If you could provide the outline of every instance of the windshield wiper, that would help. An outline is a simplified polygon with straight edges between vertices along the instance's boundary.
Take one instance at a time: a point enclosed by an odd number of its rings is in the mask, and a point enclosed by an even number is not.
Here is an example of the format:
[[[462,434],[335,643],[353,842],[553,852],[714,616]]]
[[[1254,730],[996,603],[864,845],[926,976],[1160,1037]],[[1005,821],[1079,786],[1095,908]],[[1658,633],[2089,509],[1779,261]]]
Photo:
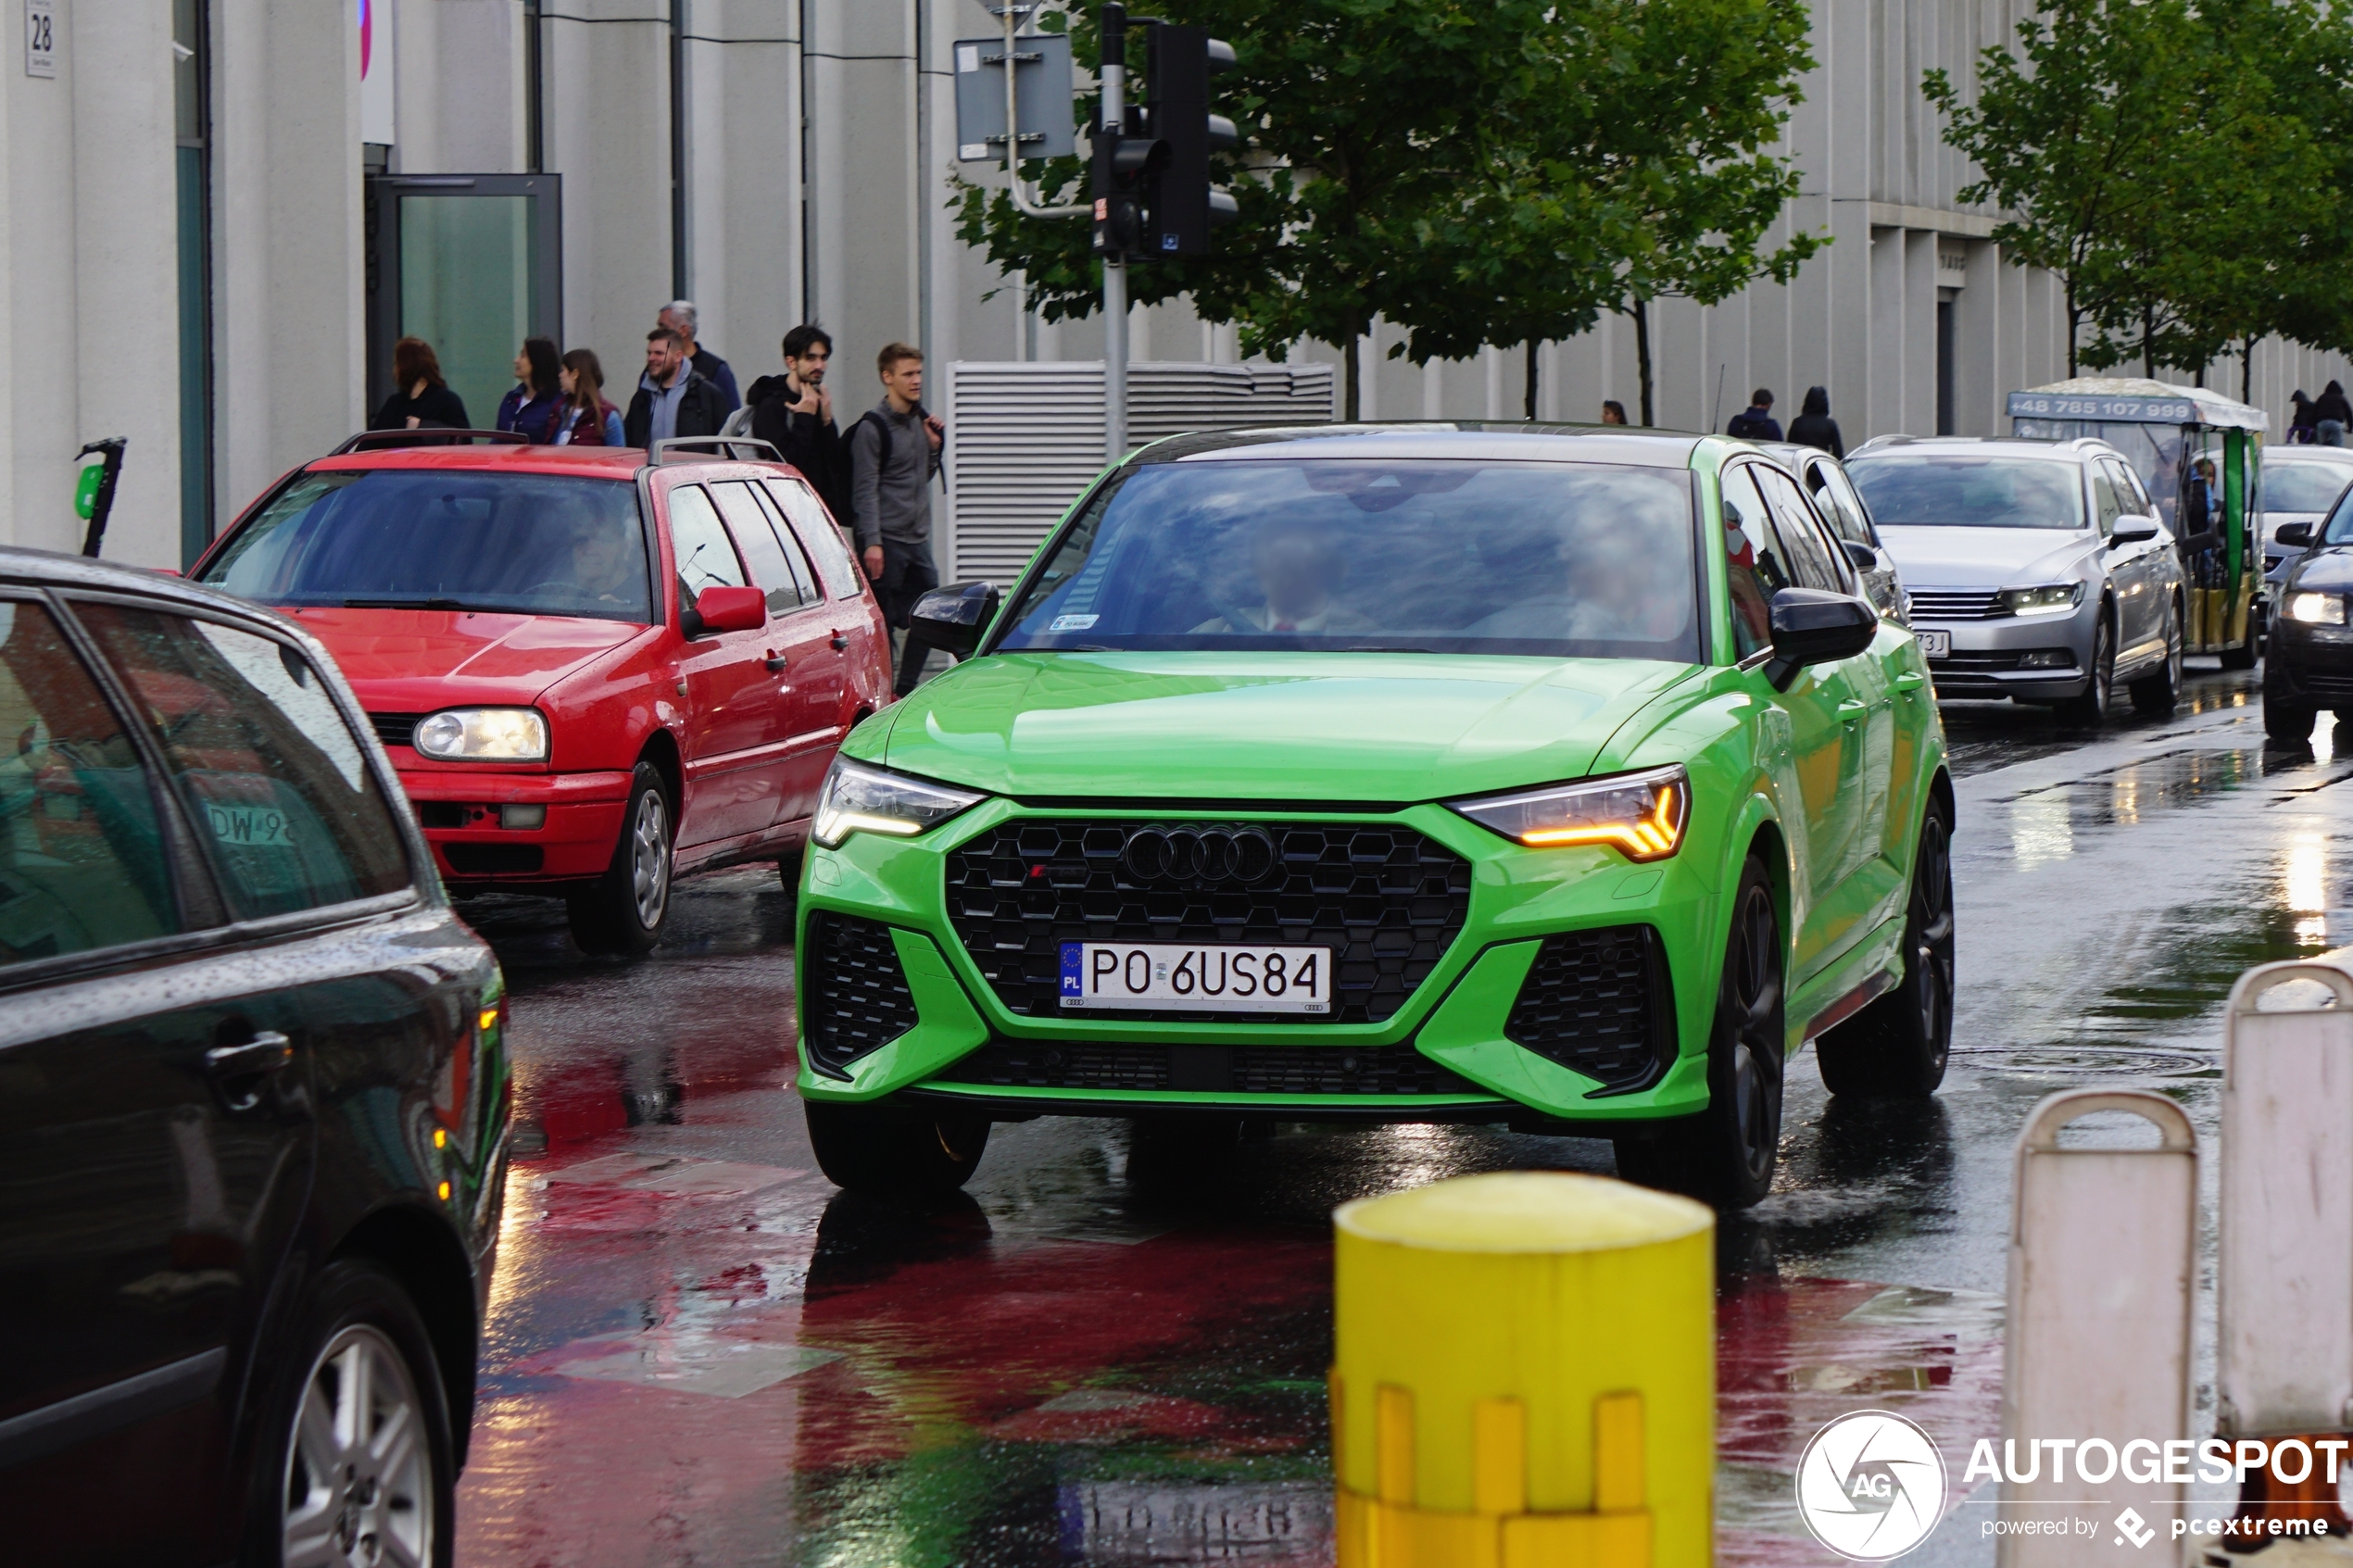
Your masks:
[[[424,597],[421,598],[346,598],[341,602],[344,608],[405,608],[456,611],[480,608],[454,598],[443,597]]]
[[[1377,652],[1435,655],[1439,650],[1425,646],[1403,645],[1351,645],[1329,651],[1349,652]]]

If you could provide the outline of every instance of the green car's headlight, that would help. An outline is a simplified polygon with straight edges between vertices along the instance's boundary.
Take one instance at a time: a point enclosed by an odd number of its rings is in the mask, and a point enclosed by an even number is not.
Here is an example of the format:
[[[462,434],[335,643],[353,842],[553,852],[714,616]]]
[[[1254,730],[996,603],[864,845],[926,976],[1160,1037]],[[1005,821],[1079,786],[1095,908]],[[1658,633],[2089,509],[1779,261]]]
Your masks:
[[[1676,765],[1526,792],[1451,802],[1452,809],[1530,848],[1601,845],[1616,847],[1629,860],[1647,861],[1671,857],[1679,848],[1689,815],[1691,790],[1685,768]]]
[[[853,833],[865,832],[911,837],[987,798],[983,794],[888,771],[837,756],[823,785],[812,822],[812,835],[822,847],[836,848]]]
[[[2299,622],[2313,624],[2343,625],[2347,623],[2347,598],[2342,595],[2310,591],[2299,591],[2286,596],[2285,609],[2289,618]]]
[[[2020,616],[2065,612],[2076,608],[2082,597],[2083,583],[2077,582],[2066,583],[2005,590],[2000,596],[2012,614]]]
[[[545,761],[549,754],[547,724],[535,709],[520,708],[448,709],[430,715],[416,725],[411,743],[420,755],[443,759],[515,761]]]

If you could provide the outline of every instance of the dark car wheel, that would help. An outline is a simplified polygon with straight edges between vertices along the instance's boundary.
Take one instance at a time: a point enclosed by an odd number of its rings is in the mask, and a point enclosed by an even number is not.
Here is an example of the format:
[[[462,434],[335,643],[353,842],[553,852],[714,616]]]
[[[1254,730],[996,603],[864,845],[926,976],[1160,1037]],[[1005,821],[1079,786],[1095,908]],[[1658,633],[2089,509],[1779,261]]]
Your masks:
[[[1642,1185],[1683,1192],[1727,1208],[1746,1208],[1768,1195],[1775,1171],[1780,1133],[1784,1058],[1784,951],[1768,874],[1762,860],[1752,857],[1745,865],[1735,897],[1710,1046],[1708,1074],[1710,1103],[1705,1112],[1667,1123],[1655,1138],[1624,1140],[1616,1147],[1619,1173]]]
[[[2055,709],[2061,723],[2082,727],[2097,727],[2108,718],[2112,699],[2116,649],[2115,636],[2109,615],[2104,610],[2098,621],[2086,689],[2083,695],[2059,702]]]
[[[2262,694],[2264,728],[2268,740],[2286,745],[2301,745],[2309,743],[2317,720],[2317,708],[2284,696],[2278,688],[2283,676],[2279,660],[2267,662]]]
[[[2255,621],[2255,611],[2250,608],[2248,628],[2246,642],[2234,646],[2224,646],[2220,655],[2221,668],[2227,671],[2242,671],[2255,668],[2261,654],[2259,630]]]
[[[1950,1052],[1954,999],[1955,922],[1949,827],[1944,805],[1932,801],[1921,826],[1904,933],[1905,972],[1899,986],[1815,1042],[1824,1085],[1835,1095],[1918,1098],[1933,1094],[1944,1074]]]
[[[428,1335],[404,1287],[371,1261],[353,1260],[333,1263],[318,1276],[301,1311],[300,1339],[279,1362],[282,1376],[267,1408],[264,1445],[258,1456],[248,1562],[282,1568],[313,1564],[377,1563],[450,1568],[454,1544],[454,1448],[449,1412]]]
[[[569,914],[574,939],[585,951],[632,956],[648,953],[658,944],[669,914],[674,863],[673,811],[661,776],[651,764],[640,761],[634,771],[620,836],[608,870],[592,889],[569,900]]]
[[[991,1124],[984,1118],[916,1116],[890,1108],[803,1100],[807,1128],[818,1163],[827,1179],[845,1190],[870,1193],[902,1194],[935,1193],[958,1189],[972,1176],[987,1146]]]
[[[2165,660],[2158,671],[2130,683],[2129,691],[2133,711],[2144,716],[2162,718],[2171,715],[2177,708],[2183,675],[2183,636],[2180,604],[2175,604],[2167,627],[2168,647]]]

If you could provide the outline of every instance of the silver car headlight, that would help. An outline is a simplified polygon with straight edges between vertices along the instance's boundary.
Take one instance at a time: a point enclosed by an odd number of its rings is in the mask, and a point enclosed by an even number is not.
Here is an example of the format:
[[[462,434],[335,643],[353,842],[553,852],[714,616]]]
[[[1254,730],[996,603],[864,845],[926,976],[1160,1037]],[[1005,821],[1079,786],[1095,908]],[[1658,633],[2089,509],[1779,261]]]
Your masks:
[[[2083,584],[2080,582],[2005,590],[2000,596],[2011,614],[2020,616],[2061,613],[2073,610],[2080,605],[2083,595]]]
[[[853,833],[865,832],[902,837],[915,835],[988,798],[984,794],[887,771],[837,756],[822,787],[812,828],[812,838],[823,847],[837,848]]]
[[[411,741],[419,754],[440,759],[511,761],[543,761],[549,756],[548,731],[545,718],[535,709],[525,708],[448,709],[430,715],[417,724]]]
[[[2346,596],[2338,594],[2311,591],[2296,591],[2285,596],[2285,611],[2290,620],[2311,624],[2346,625],[2347,621]]]
[[[1671,857],[1679,847],[1689,815],[1691,790],[1685,768],[1676,765],[1587,782],[1448,803],[1460,814],[1528,847],[1604,845],[1617,848],[1629,860],[1646,861]]]

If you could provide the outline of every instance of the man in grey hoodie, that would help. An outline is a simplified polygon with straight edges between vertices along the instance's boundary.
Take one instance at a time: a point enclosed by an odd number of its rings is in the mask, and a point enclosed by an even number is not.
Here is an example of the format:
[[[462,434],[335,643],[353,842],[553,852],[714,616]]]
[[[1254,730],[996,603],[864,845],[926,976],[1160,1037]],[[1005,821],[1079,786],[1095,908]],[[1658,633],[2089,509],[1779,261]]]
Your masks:
[[[916,686],[931,647],[907,633],[910,612],[920,596],[939,584],[930,544],[929,482],[939,470],[945,425],[921,407],[924,361],[921,350],[895,342],[880,351],[877,365],[885,394],[881,402],[860,419],[849,433],[853,527],[862,559],[900,646],[895,691],[903,696]]]

